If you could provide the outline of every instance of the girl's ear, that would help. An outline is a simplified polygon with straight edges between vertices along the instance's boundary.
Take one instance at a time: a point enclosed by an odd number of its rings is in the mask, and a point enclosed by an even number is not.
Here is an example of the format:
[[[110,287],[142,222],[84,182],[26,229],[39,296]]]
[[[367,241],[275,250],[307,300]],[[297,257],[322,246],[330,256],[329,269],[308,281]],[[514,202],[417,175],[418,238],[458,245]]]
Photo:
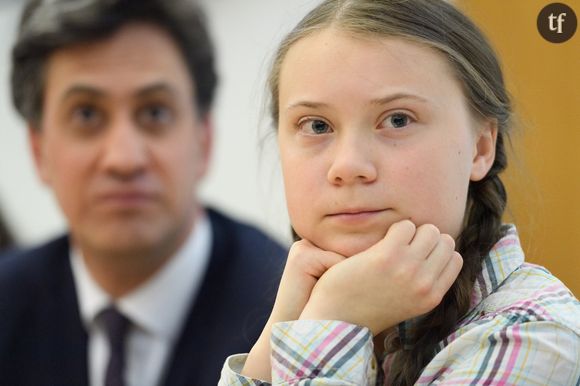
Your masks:
[[[474,146],[473,155],[472,166],[470,178],[471,181],[479,181],[485,177],[492,166],[495,159],[495,153],[498,128],[496,119],[488,119],[484,121],[476,135]]]

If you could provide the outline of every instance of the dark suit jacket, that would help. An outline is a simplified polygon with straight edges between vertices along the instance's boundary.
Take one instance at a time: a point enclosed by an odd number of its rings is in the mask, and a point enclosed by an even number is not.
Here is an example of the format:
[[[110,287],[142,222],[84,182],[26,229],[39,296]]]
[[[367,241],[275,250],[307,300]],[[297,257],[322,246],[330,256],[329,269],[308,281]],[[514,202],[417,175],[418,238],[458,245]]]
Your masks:
[[[193,302],[178,344],[174,349],[162,384],[168,386],[217,385],[222,365],[227,356],[234,353],[247,352],[258,337],[271,309],[287,252],[255,228],[234,221],[215,211],[209,210],[213,234],[211,260],[198,296]],[[0,259],[0,386],[49,386],[88,385],[87,334],[81,321],[70,263],[68,238],[63,237],[33,250],[15,253]]]

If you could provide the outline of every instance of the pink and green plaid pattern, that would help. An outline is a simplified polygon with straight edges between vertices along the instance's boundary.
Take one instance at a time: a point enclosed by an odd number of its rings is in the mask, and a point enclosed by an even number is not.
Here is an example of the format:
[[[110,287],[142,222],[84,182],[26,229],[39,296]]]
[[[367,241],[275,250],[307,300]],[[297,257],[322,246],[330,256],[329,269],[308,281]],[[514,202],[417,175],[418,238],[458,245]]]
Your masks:
[[[484,262],[482,271],[474,286],[471,310],[458,326],[455,332],[440,343],[440,350],[423,371],[416,385],[521,385],[580,386],[580,303],[560,281],[540,266],[524,263],[524,257],[515,228],[511,226],[506,235],[494,247]],[[272,384],[277,385],[375,385],[382,379],[387,379],[395,353],[386,356],[381,369],[376,369],[372,338],[368,329],[337,321],[295,321],[275,324],[272,335]],[[270,385],[240,375],[246,355],[235,355],[227,359],[223,369],[220,385]],[[404,344],[409,328],[415,321],[411,320],[399,325],[399,334]]]

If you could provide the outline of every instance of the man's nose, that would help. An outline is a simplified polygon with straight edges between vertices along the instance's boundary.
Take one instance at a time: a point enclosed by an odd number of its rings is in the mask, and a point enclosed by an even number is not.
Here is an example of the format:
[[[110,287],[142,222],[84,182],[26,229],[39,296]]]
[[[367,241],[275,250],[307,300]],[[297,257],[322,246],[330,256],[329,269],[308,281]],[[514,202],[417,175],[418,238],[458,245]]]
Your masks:
[[[117,118],[108,129],[103,145],[101,162],[104,170],[108,173],[120,178],[132,178],[142,173],[146,168],[149,155],[149,151],[144,133],[141,132],[138,126],[133,123],[130,119],[122,118]]]
[[[364,136],[353,136],[355,135],[337,139],[332,156],[332,162],[327,174],[327,178],[330,183],[336,185],[348,185],[358,183],[369,183],[376,180],[378,174],[372,139]]]

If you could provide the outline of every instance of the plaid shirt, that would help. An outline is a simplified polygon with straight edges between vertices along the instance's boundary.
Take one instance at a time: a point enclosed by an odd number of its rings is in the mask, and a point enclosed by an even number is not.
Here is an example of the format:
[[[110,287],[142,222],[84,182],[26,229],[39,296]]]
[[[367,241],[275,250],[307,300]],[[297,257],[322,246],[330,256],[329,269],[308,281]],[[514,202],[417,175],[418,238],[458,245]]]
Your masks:
[[[474,286],[469,313],[461,321],[453,333],[440,343],[439,351],[422,372],[416,385],[567,385],[580,386],[580,303],[562,283],[542,267],[524,262],[524,257],[515,228],[511,226],[506,235],[493,248],[483,263],[483,269]],[[389,371],[394,354],[386,355],[379,369],[374,354],[372,335],[368,329],[338,321],[294,321],[274,324],[271,341],[272,351],[272,380],[274,385],[379,385]],[[220,385],[269,385],[264,382],[239,375],[246,358],[244,354],[230,356],[224,365]],[[416,319],[399,324],[399,335],[404,342],[405,333]]]

